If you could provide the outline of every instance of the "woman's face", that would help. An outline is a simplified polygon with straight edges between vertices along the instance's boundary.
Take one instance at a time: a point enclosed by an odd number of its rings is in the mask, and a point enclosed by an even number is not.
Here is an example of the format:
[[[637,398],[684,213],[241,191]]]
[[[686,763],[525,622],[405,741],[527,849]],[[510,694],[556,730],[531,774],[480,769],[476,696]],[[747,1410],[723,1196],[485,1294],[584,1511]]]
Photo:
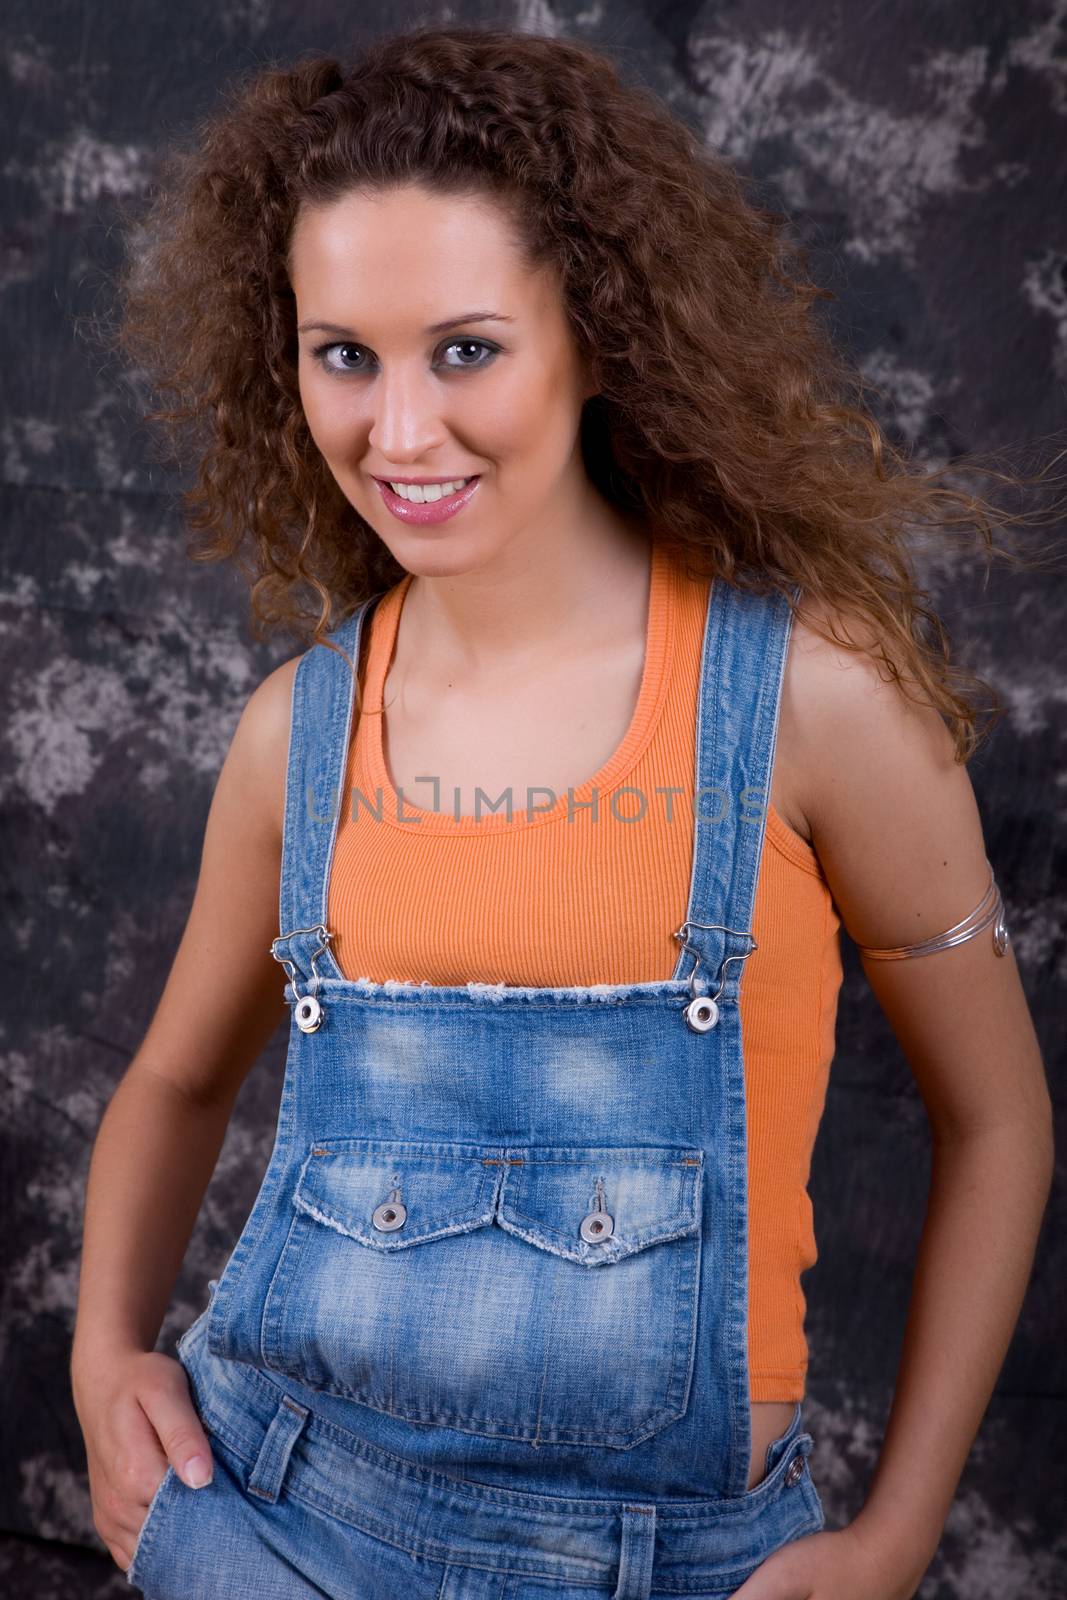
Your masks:
[[[366,197],[353,192],[328,206],[302,209],[291,239],[290,273],[298,310],[300,395],[311,435],[344,494],[407,571],[445,575],[485,565],[518,542],[529,556],[548,530],[561,535],[582,516],[590,489],[578,442],[582,405],[592,392],[552,277],[523,267],[505,213],[485,197],[436,196],[416,185]],[[451,496],[423,508],[396,497],[378,480],[456,480],[477,477],[473,493],[459,492],[455,513],[442,520],[423,520],[449,508]]]

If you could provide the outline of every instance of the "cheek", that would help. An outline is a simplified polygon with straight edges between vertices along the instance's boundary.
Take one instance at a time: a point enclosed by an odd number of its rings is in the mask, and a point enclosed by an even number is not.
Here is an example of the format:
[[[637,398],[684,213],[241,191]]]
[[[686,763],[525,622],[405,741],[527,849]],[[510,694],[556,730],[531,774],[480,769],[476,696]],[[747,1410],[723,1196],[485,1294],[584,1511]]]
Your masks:
[[[332,385],[329,380],[317,375],[301,376],[300,387],[301,404],[310,434],[323,456],[329,459],[351,444],[354,428],[360,427],[359,406],[353,395],[340,393],[340,385]]]
[[[472,394],[455,416],[464,415],[464,431],[476,436],[484,453],[499,460],[551,462],[558,457],[564,457],[570,449],[577,417],[565,403],[557,374],[516,367],[506,373],[502,372],[496,382],[478,386],[480,393]]]

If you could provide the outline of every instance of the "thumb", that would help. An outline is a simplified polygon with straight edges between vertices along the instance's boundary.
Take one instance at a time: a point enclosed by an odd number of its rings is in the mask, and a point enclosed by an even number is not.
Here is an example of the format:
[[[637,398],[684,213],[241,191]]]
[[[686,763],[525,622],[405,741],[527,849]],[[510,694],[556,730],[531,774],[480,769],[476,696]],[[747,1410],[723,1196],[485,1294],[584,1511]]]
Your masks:
[[[208,1438],[189,1395],[188,1381],[183,1372],[177,1384],[164,1388],[154,1387],[152,1391],[138,1396],[139,1401],[157,1435],[170,1465],[183,1482],[195,1490],[210,1484],[213,1474],[213,1460]]]
[[[775,1552],[756,1568],[739,1588],[731,1592],[731,1600],[798,1600],[810,1594],[810,1588],[806,1585],[799,1585],[789,1570],[789,1562],[775,1559],[784,1553],[780,1550]]]

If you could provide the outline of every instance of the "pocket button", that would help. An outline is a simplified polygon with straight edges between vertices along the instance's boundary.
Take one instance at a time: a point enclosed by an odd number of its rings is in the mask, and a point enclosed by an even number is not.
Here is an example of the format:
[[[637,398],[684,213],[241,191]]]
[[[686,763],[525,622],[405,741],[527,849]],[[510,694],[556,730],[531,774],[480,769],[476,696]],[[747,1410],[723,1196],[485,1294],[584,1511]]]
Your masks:
[[[372,1214],[372,1222],[375,1228],[381,1231],[395,1231],[404,1225],[407,1215],[406,1207],[398,1201],[386,1201],[377,1206]]]
[[[798,1482],[803,1474],[804,1466],[804,1459],[802,1454],[796,1454],[788,1468],[784,1479],[786,1486],[793,1486]]]
[[[604,1242],[614,1234],[614,1221],[611,1215],[605,1211],[600,1209],[589,1212],[583,1219],[579,1230],[581,1238],[588,1243],[597,1243]]]

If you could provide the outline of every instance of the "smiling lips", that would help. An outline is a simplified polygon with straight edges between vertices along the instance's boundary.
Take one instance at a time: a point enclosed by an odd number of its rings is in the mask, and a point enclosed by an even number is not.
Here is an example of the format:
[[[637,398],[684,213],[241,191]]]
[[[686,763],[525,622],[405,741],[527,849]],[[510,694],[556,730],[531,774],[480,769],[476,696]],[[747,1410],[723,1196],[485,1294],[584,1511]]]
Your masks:
[[[481,480],[479,476],[474,476],[459,489],[449,494],[442,494],[438,499],[419,502],[406,499],[394,491],[386,481],[375,478],[385,504],[397,519],[410,524],[423,525],[440,523],[451,519],[469,502],[476,492]],[[449,487],[461,479],[438,480],[445,487]],[[424,480],[424,487],[433,486]]]

